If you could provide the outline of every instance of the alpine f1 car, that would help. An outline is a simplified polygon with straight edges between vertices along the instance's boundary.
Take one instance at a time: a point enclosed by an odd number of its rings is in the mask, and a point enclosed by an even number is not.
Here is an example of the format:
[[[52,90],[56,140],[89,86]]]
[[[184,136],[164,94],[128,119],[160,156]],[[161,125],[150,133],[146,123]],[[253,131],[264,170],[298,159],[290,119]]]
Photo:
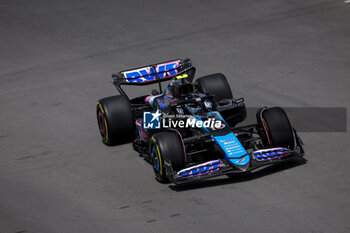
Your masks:
[[[255,124],[237,127],[235,126],[246,118],[246,109],[243,98],[234,98],[227,80],[223,74],[217,73],[201,77],[193,81],[196,69],[192,65],[190,59],[179,59],[120,72],[112,75],[113,83],[121,95],[113,96],[101,99],[97,102],[97,119],[102,141],[107,145],[114,145],[132,142],[134,150],[152,164],[156,178],[160,182],[170,181],[177,184],[233,173],[247,172],[259,167],[303,157],[304,153],[301,140],[292,126],[284,110],[280,107],[262,108],[257,111]],[[159,88],[136,98],[129,99],[121,86],[125,85],[140,86],[156,84]],[[163,91],[161,83],[169,81]]]

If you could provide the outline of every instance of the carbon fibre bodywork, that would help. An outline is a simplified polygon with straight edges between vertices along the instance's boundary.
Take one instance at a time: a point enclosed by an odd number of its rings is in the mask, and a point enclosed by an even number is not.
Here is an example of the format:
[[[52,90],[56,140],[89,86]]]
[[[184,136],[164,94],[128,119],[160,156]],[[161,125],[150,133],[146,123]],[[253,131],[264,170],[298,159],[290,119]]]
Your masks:
[[[242,173],[250,171],[262,166],[266,166],[302,157],[304,153],[302,142],[293,128],[294,145],[287,148],[266,143],[269,136],[265,127],[261,122],[249,126],[236,127],[236,124],[242,122],[246,117],[246,110],[243,98],[233,98],[216,101],[213,95],[202,93],[195,81],[196,91],[190,96],[185,99],[176,101],[166,109],[161,110],[161,114],[175,114],[175,120],[180,120],[176,117],[177,109],[189,104],[196,104],[200,109],[199,113],[189,113],[194,121],[201,121],[209,119],[215,119],[223,123],[223,127],[219,128],[209,127],[190,128],[172,127],[160,127],[156,129],[145,129],[143,122],[144,113],[157,110],[145,100],[154,98],[144,95],[130,100],[122,89],[121,85],[145,85],[159,83],[159,93],[162,93],[161,83],[185,74],[190,83],[194,79],[195,69],[188,58],[174,60],[120,72],[112,76],[117,90],[130,101],[130,103],[137,132],[133,147],[148,162],[153,163],[151,143],[152,136],[158,133],[167,131],[177,133],[184,151],[184,166],[180,169],[174,171],[171,160],[164,156],[164,165],[163,169],[168,179],[175,184],[180,184],[232,173]],[[211,101],[212,109],[205,109],[205,101]],[[163,165],[157,163],[158,167]]]

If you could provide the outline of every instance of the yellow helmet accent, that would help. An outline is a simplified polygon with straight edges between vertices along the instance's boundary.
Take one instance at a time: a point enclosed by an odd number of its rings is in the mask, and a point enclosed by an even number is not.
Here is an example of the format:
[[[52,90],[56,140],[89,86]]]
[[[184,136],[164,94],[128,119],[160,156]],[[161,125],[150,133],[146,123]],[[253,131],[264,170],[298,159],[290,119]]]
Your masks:
[[[188,78],[188,74],[184,74],[176,76],[176,78],[177,80],[185,78]]]

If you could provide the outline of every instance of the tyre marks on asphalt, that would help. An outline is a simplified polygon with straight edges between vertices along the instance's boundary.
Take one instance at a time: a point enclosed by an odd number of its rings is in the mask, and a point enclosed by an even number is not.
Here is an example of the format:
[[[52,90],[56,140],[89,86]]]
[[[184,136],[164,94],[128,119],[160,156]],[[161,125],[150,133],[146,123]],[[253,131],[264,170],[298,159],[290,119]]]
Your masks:
[[[54,153],[51,151],[44,151],[42,152],[30,155],[26,155],[19,158],[17,159],[20,160],[24,160],[33,159],[39,157],[45,156]]]
[[[10,135],[0,135],[0,139],[6,138]]]
[[[135,209],[144,208],[141,206],[143,205],[147,205],[153,203],[153,200],[146,200],[140,203],[143,204],[140,206],[135,206],[134,210]],[[127,211],[127,209],[133,209],[133,206],[129,205],[125,205],[118,208],[121,210],[123,210]],[[179,213],[172,213],[167,216],[167,218],[173,218],[181,216],[181,214]],[[155,218],[151,218],[145,221],[147,223],[153,223],[158,221],[159,220]],[[126,214],[128,214],[128,212],[123,212]]]
[[[150,223],[158,221],[155,219],[150,219],[152,220],[148,220],[145,222]]]

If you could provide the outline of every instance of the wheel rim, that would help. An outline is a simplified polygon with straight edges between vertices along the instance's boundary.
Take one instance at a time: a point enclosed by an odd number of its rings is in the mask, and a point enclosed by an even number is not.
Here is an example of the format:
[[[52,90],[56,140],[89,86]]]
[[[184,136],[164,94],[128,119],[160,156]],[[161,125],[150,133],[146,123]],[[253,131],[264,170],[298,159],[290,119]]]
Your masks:
[[[152,151],[153,163],[153,167],[156,173],[159,173],[160,167],[160,165],[159,156],[155,147],[153,147]]]
[[[106,130],[104,121],[104,117],[101,111],[98,111],[98,124],[100,133],[103,138],[105,138],[106,134]]]

